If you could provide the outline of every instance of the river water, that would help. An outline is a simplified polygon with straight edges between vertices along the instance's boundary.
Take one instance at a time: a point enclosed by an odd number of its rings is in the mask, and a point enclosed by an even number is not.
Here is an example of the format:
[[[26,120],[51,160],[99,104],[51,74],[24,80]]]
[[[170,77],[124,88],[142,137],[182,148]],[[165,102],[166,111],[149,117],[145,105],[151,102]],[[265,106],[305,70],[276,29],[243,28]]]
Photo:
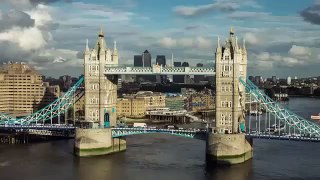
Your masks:
[[[147,135],[138,135],[127,137],[127,151],[121,153],[105,156],[86,158],[78,158],[73,155],[73,140],[65,140],[43,143],[20,145],[0,145],[0,180],[65,180],[69,179],[92,180],[120,180],[124,179],[141,180],[174,180],[178,179],[191,180],[213,179],[214,180],[246,180],[255,179],[259,180],[314,179],[320,179],[320,143],[296,142],[269,140],[254,140],[254,155],[253,159],[243,164],[229,167],[207,167],[205,161],[205,144],[203,141],[161,134],[151,134]],[[320,111],[320,99],[310,98],[291,98],[289,104],[286,105],[293,111],[307,117],[311,114]]]

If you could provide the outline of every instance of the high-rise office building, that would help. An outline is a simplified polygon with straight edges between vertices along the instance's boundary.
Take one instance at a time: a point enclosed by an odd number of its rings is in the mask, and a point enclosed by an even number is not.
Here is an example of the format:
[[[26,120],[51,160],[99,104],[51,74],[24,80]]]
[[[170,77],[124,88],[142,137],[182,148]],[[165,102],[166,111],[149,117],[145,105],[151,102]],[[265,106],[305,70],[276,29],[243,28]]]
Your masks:
[[[72,77],[68,75],[62,75],[64,76],[60,76],[59,79],[61,82],[61,90],[64,92],[71,88],[73,84],[72,83]]]
[[[192,82],[191,81],[190,75],[184,75],[184,82],[182,82],[188,84]],[[182,65],[182,67],[189,67],[189,63],[187,62],[183,62]]]
[[[156,64],[161,65],[164,67],[166,66],[166,57],[163,55],[158,55],[156,58]]]
[[[156,58],[156,64],[161,66],[164,67],[166,66],[166,57],[163,55],[158,55]],[[160,83],[166,83],[167,77],[166,75],[157,75],[156,78],[157,82]]]
[[[183,62],[181,66],[184,67],[189,67],[189,63],[187,62]]]
[[[261,79],[261,76],[255,76],[255,81],[256,85],[260,85],[261,81],[262,77]]]
[[[142,59],[142,55],[134,55],[134,67],[142,67],[143,65]]]
[[[174,63],[174,67],[181,67],[181,64],[183,63],[179,62],[174,62],[173,65]]]
[[[194,75],[194,79],[195,83],[201,83],[199,82],[204,81],[205,77],[204,75]],[[199,67],[203,67],[203,64],[201,63],[199,63],[195,66]]]
[[[288,77],[287,78],[287,84],[290,85],[291,85],[291,80],[292,80],[290,76]]]
[[[277,79],[276,76],[272,76],[272,82],[276,84],[277,83]]]
[[[137,67],[151,67],[151,55],[148,50],[146,50],[141,54],[143,55],[135,55],[134,58],[134,66]],[[136,81],[141,82],[147,81],[151,82],[155,82],[156,80],[154,75],[136,75]]]
[[[151,55],[148,50],[145,50],[142,55],[143,65],[143,67],[151,67],[151,59],[152,61]]]
[[[252,82],[255,82],[255,80],[254,76],[249,76],[249,80]]]
[[[184,83],[184,75],[173,75],[173,83]],[[182,63],[180,62],[174,62],[173,65],[174,63],[174,67],[182,67]]]
[[[0,73],[0,112],[9,114],[16,117],[26,116],[27,115],[34,112],[55,100],[60,94],[60,90],[59,86],[49,86],[49,83],[44,83],[42,80],[42,75],[26,64],[24,63],[13,63],[9,62],[8,64],[4,64],[1,68]]]

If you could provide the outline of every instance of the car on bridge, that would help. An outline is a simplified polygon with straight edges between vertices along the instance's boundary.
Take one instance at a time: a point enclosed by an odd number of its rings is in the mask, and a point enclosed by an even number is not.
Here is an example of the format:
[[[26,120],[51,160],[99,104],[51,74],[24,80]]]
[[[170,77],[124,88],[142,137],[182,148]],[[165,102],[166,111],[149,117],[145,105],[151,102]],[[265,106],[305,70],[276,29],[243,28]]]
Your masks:
[[[145,123],[134,123],[133,126],[135,128],[147,128],[147,124]]]
[[[174,129],[172,130],[176,129],[180,129],[176,126],[178,125],[166,125],[165,124],[164,129]]]

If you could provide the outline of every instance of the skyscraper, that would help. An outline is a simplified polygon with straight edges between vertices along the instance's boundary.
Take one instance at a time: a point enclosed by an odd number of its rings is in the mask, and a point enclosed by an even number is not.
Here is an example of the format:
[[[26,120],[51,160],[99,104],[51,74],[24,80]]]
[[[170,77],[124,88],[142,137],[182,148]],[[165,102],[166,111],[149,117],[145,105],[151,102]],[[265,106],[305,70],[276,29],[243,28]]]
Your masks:
[[[166,65],[166,57],[163,55],[158,55],[156,58],[156,64],[161,65],[159,66],[165,67]],[[157,75],[156,78],[157,82],[160,83],[165,83],[167,78],[167,76],[165,75]]]
[[[184,75],[173,75],[173,82],[176,83],[184,83]],[[174,62],[174,67],[181,67],[182,65],[182,63],[180,62]]]
[[[143,55],[135,55],[134,58],[134,66],[137,67],[151,67],[151,55],[148,50],[146,50],[141,54]],[[146,81],[155,82],[155,76],[153,75],[136,75],[136,81]]]
[[[272,76],[272,79],[273,83],[277,84],[275,83],[277,83],[277,79],[276,76]]]
[[[134,67],[142,67],[143,65],[142,59],[142,55],[134,55]]]
[[[260,85],[261,81],[261,76],[255,76],[255,81],[256,85]]]
[[[152,60],[151,55],[148,50],[145,50],[142,55],[143,65],[143,67],[151,67],[151,58]]]
[[[255,82],[255,80],[254,76],[249,76],[249,80],[252,82]]]
[[[174,62],[174,67],[181,67],[181,62]]]
[[[204,77],[205,79],[204,75],[194,75],[194,79],[195,83],[200,83],[200,81],[204,81]],[[202,63],[198,63],[197,66],[198,67],[203,67],[203,64]]]
[[[190,75],[184,75],[184,82],[182,83],[191,83],[191,80]],[[189,63],[187,62],[183,62],[182,65],[182,67],[189,67]]]
[[[158,55],[156,59],[156,64],[161,65],[164,67],[165,65],[166,67],[166,57],[163,55]]]
[[[187,62],[183,62],[181,66],[184,67],[189,67],[189,63]]]
[[[287,77],[287,84],[290,85],[291,85],[291,77],[289,77],[291,76]]]

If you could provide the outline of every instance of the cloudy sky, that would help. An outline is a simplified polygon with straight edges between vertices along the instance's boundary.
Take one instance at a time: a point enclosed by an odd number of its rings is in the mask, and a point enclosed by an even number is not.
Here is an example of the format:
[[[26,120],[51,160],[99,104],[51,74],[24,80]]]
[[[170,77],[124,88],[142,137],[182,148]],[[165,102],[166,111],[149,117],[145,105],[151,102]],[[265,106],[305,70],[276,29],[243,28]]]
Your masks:
[[[140,54],[147,48],[151,54],[154,62],[156,55],[164,54],[170,59],[173,52],[176,61],[189,61],[192,66],[199,62],[212,65],[214,61],[214,52],[218,35],[223,40],[227,38],[231,26],[233,26],[239,39],[245,38],[249,56],[249,75],[260,75],[267,76],[276,75],[281,77],[292,76],[304,77],[320,75],[320,0],[280,0],[276,1],[266,0],[79,0],[0,0],[0,61],[24,61],[31,64],[45,75],[56,77],[63,74],[80,75],[83,70],[82,54],[87,37],[92,48],[96,40],[101,25],[103,27],[108,47],[113,47],[113,41],[116,40],[120,56],[120,64],[133,64],[133,55]]]

